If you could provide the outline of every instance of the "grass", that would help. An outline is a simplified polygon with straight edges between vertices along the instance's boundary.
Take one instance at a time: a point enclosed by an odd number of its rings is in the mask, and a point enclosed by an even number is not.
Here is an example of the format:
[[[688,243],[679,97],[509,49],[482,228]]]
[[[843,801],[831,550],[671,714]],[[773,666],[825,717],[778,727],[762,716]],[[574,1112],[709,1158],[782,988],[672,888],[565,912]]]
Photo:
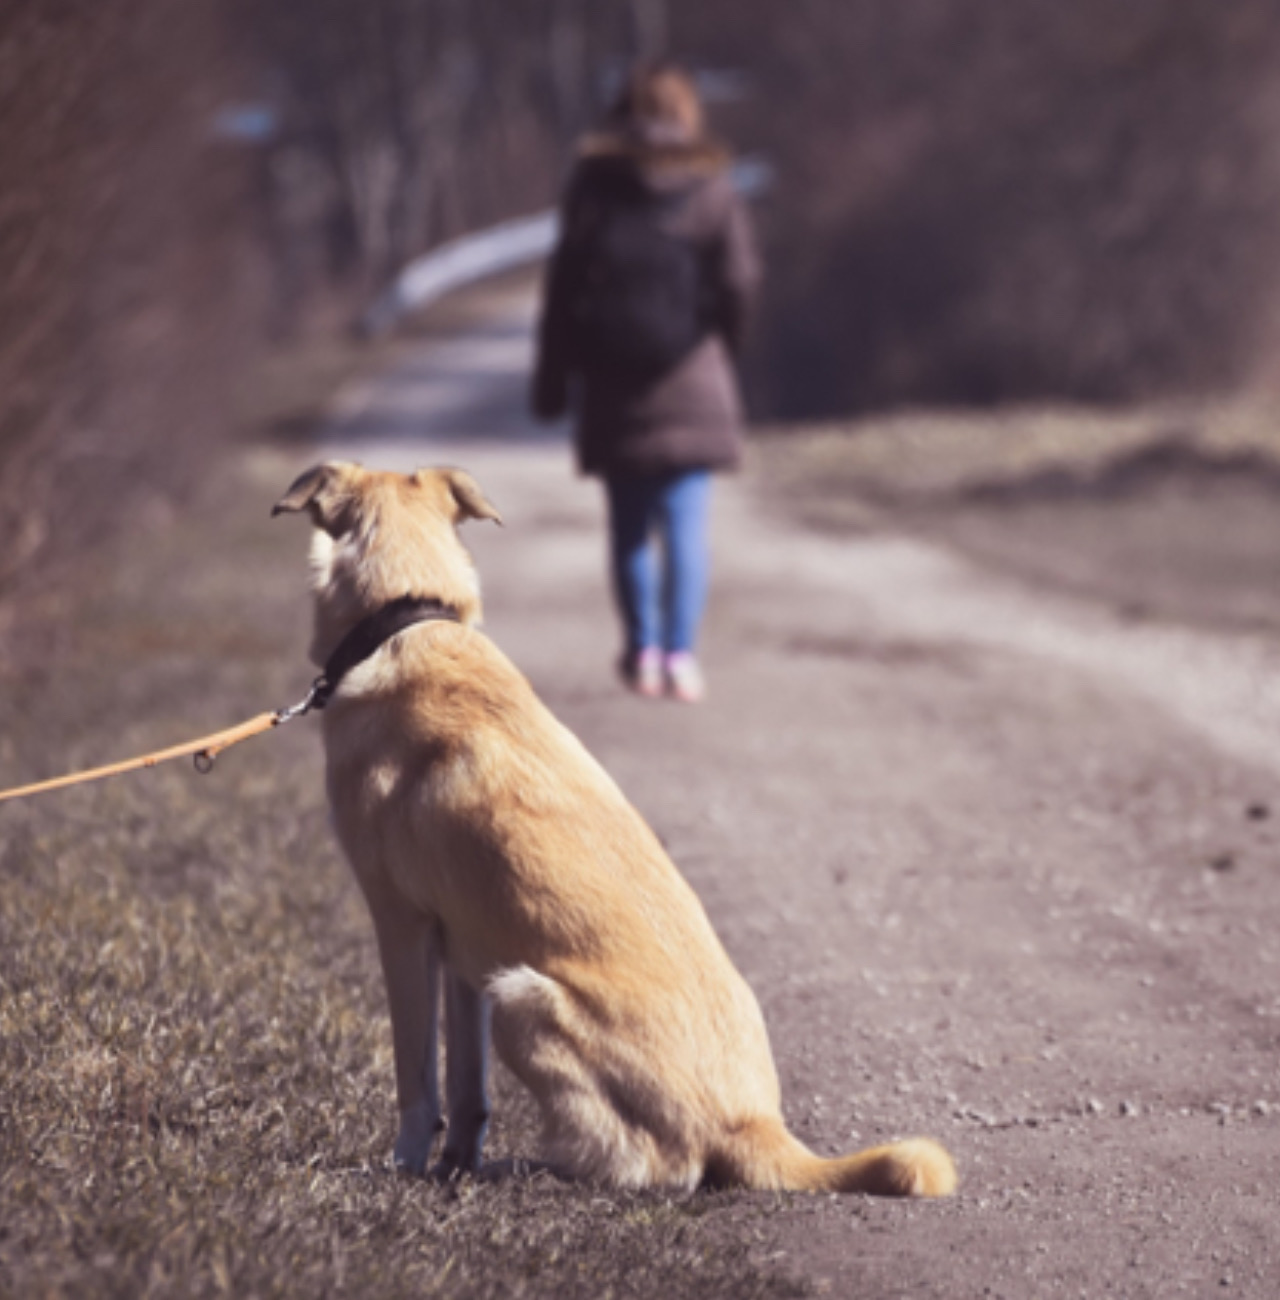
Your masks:
[[[1180,403],[1114,409],[1065,406],[1016,406],[970,411],[919,409],[821,425],[766,428],[752,446],[761,469],[791,499],[803,498],[806,508],[823,503],[854,514],[876,502],[899,506],[945,501],[971,492],[1010,487],[1054,471],[1088,476],[1158,445],[1177,444],[1209,459],[1253,455],[1280,464],[1280,430],[1269,402],[1258,398],[1216,403]]]
[[[756,441],[754,466],[760,497],[813,527],[839,535],[890,530],[944,545],[1033,587],[1067,593],[1106,605],[1126,619],[1165,620],[1229,634],[1280,631],[1280,607],[1272,575],[1280,535],[1280,426],[1264,394],[1231,401],[1109,411],[1076,407],[1022,407],[983,412],[911,411],[837,425],[771,431]]]
[[[538,1177],[442,1185],[396,1176],[389,1163],[395,1115],[389,1028],[368,918],[328,829],[315,724],[308,721],[227,752],[207,778],[182,763],[0,808],[0,1295],[56,1297],[350,1296],[776,1296],[800,1293],[771,1255],[767,1224],[785,1197],[621,1195]],[[304,561],[297,533],[269,525],[266,506],[294,466],[265,452],[215,485],[181,527],[142,537],[103,562],[0,666],[0,785],[110,760],[213,729],[298,697],[306,686]],[[490,1153],[497,1157],[535,1153],[534,1112],[516,1083],[499,1072]]]

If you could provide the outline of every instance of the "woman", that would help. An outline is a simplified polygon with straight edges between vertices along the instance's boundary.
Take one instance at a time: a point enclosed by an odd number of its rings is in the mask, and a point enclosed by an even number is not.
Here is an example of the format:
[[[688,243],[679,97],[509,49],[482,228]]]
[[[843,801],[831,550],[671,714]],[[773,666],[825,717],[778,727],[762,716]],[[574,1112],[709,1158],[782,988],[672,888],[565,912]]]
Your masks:
[[[731,183],[729,154],[705,133],[702,106],[690,76],[665,63],[634,71],[611,111],[605,130],[585,137],[565,191],[560,239],[548,268],[532,393],[534,414],[552,420],[574,406],[579,470],[603,478],[608,501],[612,575],[625,638],[620,670],[624,681],[641,695],[695,702],[705,693],[695,648],[708,584],[707,524],[712,472],[737,466],[742,444],[742,409],[733,363],[760,271],[747,214]],[[657,565],[655,536],[661,539],[663,564]]]

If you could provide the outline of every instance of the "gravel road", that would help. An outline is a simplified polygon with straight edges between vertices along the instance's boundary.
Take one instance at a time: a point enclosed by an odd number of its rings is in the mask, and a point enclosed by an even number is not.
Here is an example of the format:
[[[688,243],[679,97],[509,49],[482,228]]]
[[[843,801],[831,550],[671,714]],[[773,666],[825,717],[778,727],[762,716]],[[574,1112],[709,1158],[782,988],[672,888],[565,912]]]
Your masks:
[[[917,1296],[1280,1295],[1280,852],[1280,689],[1274,638],[1127,618],[1107,605],[984,568],[941,543],[883,531],[847,537],[807,530],[775,500],[759,467],[719,486],[715,523],[716,574],[705,649],[711,697],[698,709],[626,696],[611,677],[616,637],[605,584],[599,488],[574,477],[563,430],[535,431],[520,415],[528,356],[529,294],[499,287],[477,297],[457,333],[407,344],[386,371],[345,392],[320,451],[391,468],[450,461],[472,469],[505,516],[506,528],[468,531],[485,582],[488,630],[620,782],[668,845],[763,1004],[779,1062],[789,1123],[819,1150],[834,1152],[896,1134],[934,1134],[955,1152],[963,1189],[950,1203],[906,1205],[852,1198],[793,1201],[771,1218],[772,1264],[810,1295]]]

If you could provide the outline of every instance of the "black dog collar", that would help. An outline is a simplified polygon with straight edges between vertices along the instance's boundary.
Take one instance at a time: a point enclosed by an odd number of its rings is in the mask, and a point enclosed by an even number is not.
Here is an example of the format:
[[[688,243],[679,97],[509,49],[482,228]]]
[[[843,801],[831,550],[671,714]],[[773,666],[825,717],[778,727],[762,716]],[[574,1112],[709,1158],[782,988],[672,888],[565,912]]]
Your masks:
[[[390,602],[360,622],[346,635],[326,662],[322,675],[315,680],[308,702],[308,708],[323,709],[351,670],[369,658],[391,638],[404,629],[425,621],[461,621],[460,612],[440,600],[406,595]]]

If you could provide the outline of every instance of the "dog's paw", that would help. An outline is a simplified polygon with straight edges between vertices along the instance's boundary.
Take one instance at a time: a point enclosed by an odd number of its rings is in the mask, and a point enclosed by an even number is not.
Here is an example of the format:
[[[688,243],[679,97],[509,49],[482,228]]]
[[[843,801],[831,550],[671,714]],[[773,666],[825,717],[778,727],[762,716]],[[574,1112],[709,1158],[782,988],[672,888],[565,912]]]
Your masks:
[[[426,1107],[416,1107],[401,1113],[401,1125],[393,1153],[393,1163],[398,1172],[420,1177],[425,1175],[430,1157],[437,1138],[444,1126],[438,1113],[433,1115]]]
[[[393,1164],[398,1173],[419,1177],[424,1176],[431,1150],[431,1144],[407,1140],[401,1135],[397,1139],[393,1152]]]
[[[480,1172],[482,1164],[479,1146],[468,1152],[459,1151],[446,1145],[439,1160],[431,1167],[430,1176],[443,1181],[451,1181],[466,1175],[474,1175]]]
[[[477,1107],[471,1106],[451,1111],[444,1145],[439,1162],[432,1172],[447,1178],[462,1174],[475,1174],[481,1169],[483,1148],[490,1114],[487,1104]]]

